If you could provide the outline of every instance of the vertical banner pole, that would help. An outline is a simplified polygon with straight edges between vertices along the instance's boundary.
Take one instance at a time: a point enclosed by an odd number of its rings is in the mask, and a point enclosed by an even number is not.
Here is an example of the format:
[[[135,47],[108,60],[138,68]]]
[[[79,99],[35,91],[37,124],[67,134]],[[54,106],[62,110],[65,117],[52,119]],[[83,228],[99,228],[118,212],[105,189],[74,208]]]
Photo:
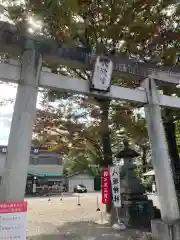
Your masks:
[[[113,204],[116,209],[116,213],[117,221],[112,227],[117,230],[122,230],[126,229],[126,228],[125,224],[120,221],[118,209],[121,208],[122,204],[121,203],[121,196],[120,179],[120,167],[118,166],[112,166],[109,171],[110,173],[111,186],[112,190]]]
[[[99,199],[97,195],[97,207],[96,211],[100,211],[99,203]]]
[[[81,206],[80,201],[80,196],[78,196],[78,201],[77,205],[80,206]]]

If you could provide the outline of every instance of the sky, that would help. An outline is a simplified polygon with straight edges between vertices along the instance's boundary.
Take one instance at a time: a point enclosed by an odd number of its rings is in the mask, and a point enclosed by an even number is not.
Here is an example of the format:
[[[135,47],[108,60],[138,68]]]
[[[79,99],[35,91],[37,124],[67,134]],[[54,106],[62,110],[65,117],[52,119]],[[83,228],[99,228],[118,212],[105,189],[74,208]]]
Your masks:
[[[14,106],[14,103],[11,103],[0,106],[0,145],[6,145],[8,144],[8,140],[10,129],[12,118]],[[5,99],[15,99],[16,95],[17,88],[16,85],[11,84],[13,85],[0,84],[0,102]],[[41,106],[40,105],[39,102],[40,98],[40,94],[38,97],[37,107]]]
[[[14,104],[12,103],[2,106],[0,106],[0,145],[7,145],[8,141],[8,139],[11,123],[13,111]],[[8,99],[10,98],[15,99],[16,93],[16,87],[14,86],[8,86],[4,84],[1,84],[0,87],[0,101],[5,100],[3,99]]]

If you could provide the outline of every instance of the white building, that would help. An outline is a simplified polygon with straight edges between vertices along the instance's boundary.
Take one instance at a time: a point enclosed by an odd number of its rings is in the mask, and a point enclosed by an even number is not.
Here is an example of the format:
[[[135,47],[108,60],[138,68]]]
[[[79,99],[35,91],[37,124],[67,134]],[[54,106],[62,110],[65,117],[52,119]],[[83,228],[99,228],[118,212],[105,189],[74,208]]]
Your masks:
[[[76,173],[71,175],[70,174],[67,178],[68,184],[68,191],[70,192],[74,192],[74,189],[76,185],[80,184],[84,185],[87,189],[88,192],[90,192],[94,191],[94,176],[84,173]]]
[[[61,153],[54,152],[46,150],[33,149],[31,152],[29,162],[28,172],[28,176],[37,177],[41,178],[41,177],[45,178],[49,181],[61,181],[63,177],[63,161],[62,159],[63,157]],[[5,160],[6,156],[7,148],[6,146],[0,146],[0,177],[2,176],[4,169]]]

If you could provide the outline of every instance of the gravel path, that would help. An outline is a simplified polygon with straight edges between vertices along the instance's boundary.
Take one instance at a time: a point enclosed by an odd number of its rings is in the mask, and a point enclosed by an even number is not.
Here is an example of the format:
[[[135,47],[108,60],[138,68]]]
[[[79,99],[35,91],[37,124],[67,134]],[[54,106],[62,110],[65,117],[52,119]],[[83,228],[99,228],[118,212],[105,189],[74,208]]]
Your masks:
[[[110,239],[114,240],[118,239],[127,240],[136,240],[141,239],[143,240],[148,239],[146,234],[133,230],[121,232],[112,229],[112,227],[107,224],[101,224],[101,217],[103,214],[103,221],[105,221],[104,213],[96,212],[97,204],[96,206],[97,194],[88,194],[82,195],[80,200],[81,206],[77,206],[77,196],[67,196],[61,202],[59,197],[55,197],[48,201],[48,198],[42,198],[28,199],[28,231],[27,235],[29,240],[106,240]],[[100,205],[102,212],[104,212],[104,206]],[[94,222],[100,222],[98,224]]]

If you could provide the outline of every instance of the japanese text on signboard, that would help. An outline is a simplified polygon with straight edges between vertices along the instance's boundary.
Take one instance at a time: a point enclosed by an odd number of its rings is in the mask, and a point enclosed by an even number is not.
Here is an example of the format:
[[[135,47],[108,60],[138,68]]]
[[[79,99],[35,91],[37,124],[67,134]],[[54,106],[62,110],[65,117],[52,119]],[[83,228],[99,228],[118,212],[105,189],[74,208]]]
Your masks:
[[[111,60],[106,57],[97,57],[94,70],[92,82],[94,86],[94,88],[99,90],[106,91],[107,91],[109,87],[111,82],[111,78],[113,69],[113,64]]]
[[[120,180],[120,175],[119,166],[113,166],[115,167],[110,167],[110,176],[111,180],[112,192],[113,202],[115,207],[121,207],[121,197]]]
[[[102,203],[105,204],[109,204],[111,202],[110,199],[111,201],[110,196],[110,178],[109,169],[102,169],[101,176],[101,180],[102,196]]]
[[[0,205],[0,240],[22,240],[26,239],[26,218],[27,206],[27,202],[1,202]]]

